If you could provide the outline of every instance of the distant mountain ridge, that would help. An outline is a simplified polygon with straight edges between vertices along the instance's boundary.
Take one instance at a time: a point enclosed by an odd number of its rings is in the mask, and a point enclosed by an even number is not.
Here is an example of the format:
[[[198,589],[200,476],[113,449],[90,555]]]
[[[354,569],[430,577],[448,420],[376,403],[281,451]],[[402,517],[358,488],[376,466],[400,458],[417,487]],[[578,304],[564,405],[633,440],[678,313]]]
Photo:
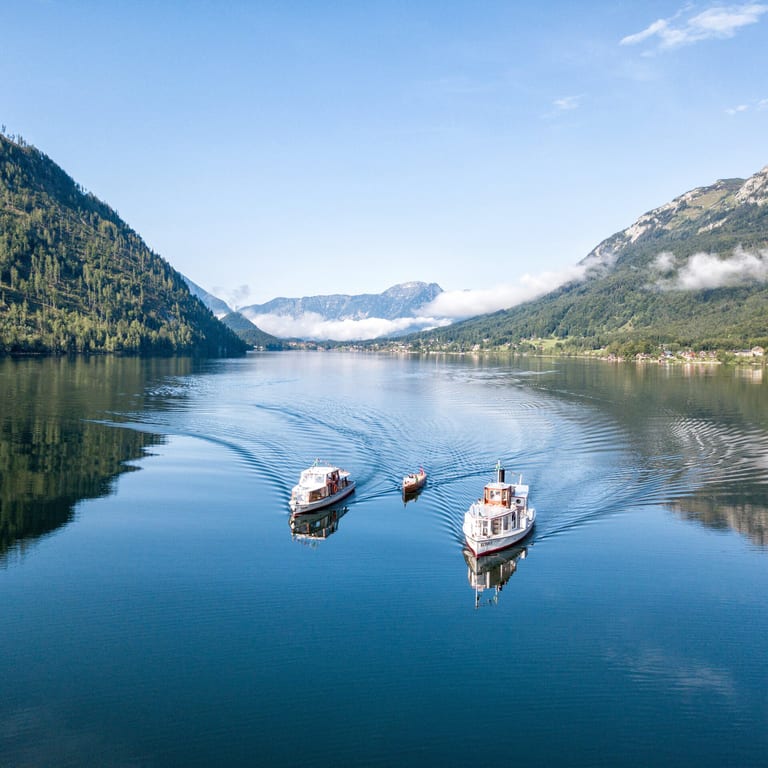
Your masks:
[[[348,320],[358,320],[374,317],[390,320],[412,315],[415,311],[432,301],[443,291],[438,284],[413,281],[395,285],[379,294],[362,294],[354,295],[340,294],[307,296],[299,298],[291,298],[279,297],[263,304],[255,304],[240,308],[240,313],[250,318],[266,315],[279,315],[297,318],[308,313],[314,313],[329,321]]]
[[[277,298],[263,304],[255,304],[241,308],[240,313],[261,328],[280,338],[297,338],[316,341],[346,341],[403,335],[441,324],[444,320],[422,316],[424,308],[443,292],[441,287],[435,283],[413,281],[395,285],[379,294],[364,294],[352,295],[342,294],[307,296],[299,298]]]
[[[412,339],[417,345],[468,348],[474,346],[517,346],[528,340],[555,339],[563,349],[584,350],[612,347],[626,351],[656,349],[668,343],[707,349],[748,348],[753,345],[768,346],[768,165],[748,179],[727,179],[694,189],[640,216],[632,225],[602,241],[580,264],[585,268],[585,279],[569,283],[542,297],[505,310],[420,334]]]
[[[280,348],[280,339],[333,340],[334,334],[345,333],[347,338],[370,338],[383,335],[398,336],[446,322],[420,316],[419,312],[443,292],[439,284],[414,281],[397,284],[378,294],[340,294],[307,296],[299,298],[280,297],[262,304],[254,304],[233,312],[224,301],[184,277],[191,291],[229,327],[248,343],[264,348],[275,349]],[[270,329],[270,334],[263,331],[265,327]]]

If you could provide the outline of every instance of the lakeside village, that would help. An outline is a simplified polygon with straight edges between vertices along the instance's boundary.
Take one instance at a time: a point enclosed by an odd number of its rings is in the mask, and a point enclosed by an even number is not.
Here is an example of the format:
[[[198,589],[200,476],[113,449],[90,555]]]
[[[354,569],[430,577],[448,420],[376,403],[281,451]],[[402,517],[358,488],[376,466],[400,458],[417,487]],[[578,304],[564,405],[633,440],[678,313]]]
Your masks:
[[[523,340],[518,344],[495,345],[488,342],[469,345],[431,341],[397,341],[391,340],[346,342],[302,340],[285,340],[282,348],[324,351],[330,350],[366,352],[392,352],[402,354],[509,354],[576,357],[585,357],[613,362],[635,362],[667,365],[672,364],[734,364],[764,367],[768,361],[764,347],[757,345],[748,349],[710,350],[675,349],[666,347],[653,351],[638,350],[636,344],[612,345],[602,349],[588,350],[569,349],[562,341],[551,339],[539,339]]]

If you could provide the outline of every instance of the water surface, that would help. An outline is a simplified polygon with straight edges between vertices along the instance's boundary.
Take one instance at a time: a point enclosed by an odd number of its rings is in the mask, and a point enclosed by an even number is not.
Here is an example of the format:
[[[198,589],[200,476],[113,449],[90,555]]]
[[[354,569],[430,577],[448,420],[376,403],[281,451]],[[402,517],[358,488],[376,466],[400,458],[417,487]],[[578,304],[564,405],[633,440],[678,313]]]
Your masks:
[[[718,368],[644,368],[565,360],[408,358],[318,352],[257,354],[238,361],[29,360],[0,362],[0,606],[0,765],[137,766],[251,764],[278,765],[464,765],[477,760],[572,765],[759,765],[768,750],[768,671],[763,644],[768,631],[768,414],[765,385],[759,375]],[[538,524],[524,546],[479,565],[462,552],[461,523],[464,511],[492,475],[497,458],[530,484]],[[291,485],[314,457],[333,461],[354,472],[358,491],[331,515],[291,524],[287,503]],[[399,479],[422,464],[431,476],[417,499],[403,503]]]

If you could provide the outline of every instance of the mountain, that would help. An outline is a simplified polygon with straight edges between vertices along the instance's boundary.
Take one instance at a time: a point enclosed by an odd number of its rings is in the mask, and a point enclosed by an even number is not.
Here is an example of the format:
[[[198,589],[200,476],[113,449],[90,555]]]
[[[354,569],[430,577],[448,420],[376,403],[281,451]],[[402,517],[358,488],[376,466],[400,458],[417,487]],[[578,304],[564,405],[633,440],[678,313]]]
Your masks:
[[[277,298],[263,304],[253,304],[234,313],[224,301],[206,291],[188,278],[184,277],[191,291],[223,322],[248,343],[261,348],[273,349],[284,348],[279,339],[324,341],[332,339],[343,340],[370,338],[384,335],[398,336],[449,322],[445,320],[419,316],[419,311],[443,291],[436,283],[409,282],[396,285],[380,294],[342,295],[322,295],[297,298]]]
[[[326,320],[359,320],[371,317],[393,319],[413,314],[413,312],[431,301],[443,291],[436,283],[408,282],[393,286],[380,294],[369,294],[349,295],[341,294],[312,296],[299,298],[277,298],[263,304],[256,304],[241,308],[240,312],[247,317],[255,317],[266,314],[299,317],[307,313],[314,313],[320,315]]]
[[[626,352],[655,350],[667,344],[701,349],[735,349],[768,344],[768,166],[748,179],[724,179],[705,187],[696,188],[647,213],[630,226],[601,242],[581,263],[585,277],[540,298],[515,307],[422,334],[412,340],[416,345],[467,348],[477,344],[489,346],[518,346],[526,340],[554,339],[563,350],[613,349]]]
[[[249,346],[259,349],[280,350],[286,348],[281,340],[274,336],[263,331],[241,314],[232,310],[223,300],[208,292],[185,276],[182,276],[191,293],[203,302],[220,321],[232,331]]]
[[[229,305],[221,299],[210,293],[185,276],[181,275],[188,287],[191,294],[199,299],[204,305],[208,307],[215,316],[220,319],[233,312]]]
[[[342,323],[350,335],[346,338],[370,338],[376,334],[377,327],[395,335],[423,328],[428,323],[434,325],[432,318],[419,318],[419,310],[432,301],[443,291],[436,283],[412,281],[396,285],[379,294],[365,294],[351,295],[343,294],[308,296],[300,298],[277,298],[263,304],[256,304],[241,308],[239,312],[263,329],[281,336],[297,336],[307,338],[336,338],[333,333],[338,332]]]
[[[36,148],[0,134],[0,354],[21,353],[115,352],[137,354],[192,354],[209,356],[243,354],[247,347],[239,337],[218,321],[198,299],[192,296],[181,275],[144,243],[112,209],[76,184],[61,168]]]
[[[220,319],[223,323],[240,337],[246,344],[257,349],[272,350],[282,350],[287,347],[281,340],[274,336],[263,331],[238,312],[231,312]]]

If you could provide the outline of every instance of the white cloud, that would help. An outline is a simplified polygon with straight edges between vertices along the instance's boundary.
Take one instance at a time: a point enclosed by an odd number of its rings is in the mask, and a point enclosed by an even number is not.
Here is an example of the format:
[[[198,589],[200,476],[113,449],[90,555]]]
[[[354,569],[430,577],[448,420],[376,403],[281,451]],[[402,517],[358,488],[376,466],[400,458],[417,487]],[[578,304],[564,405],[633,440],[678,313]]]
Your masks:
[[[417,309],[417,316],[403,317],[392,320],[379,318],[327,320],[317,313],[306,313],[296,318],[286,315],[245,313],[248,318],[262,330],[280,338],[297,338],[319,340],[351,341],[397,335],[406,332],[442,327],[456,321],[509,308],[546,294],[567,283],[580,281],[589,275],[611,266],[614,260],[613,253],[588,257],[578,264],[556,272],[545,272],[538,274],[524,274],[515,283],[502,283],[486,289],[444,291],[435,300]]]
[[[561,111],[568,111],[573,110],[579,107],[581,96],[568,96],[555,100],[553,103],[556,108]]]
[[[319,340],[349,341],[374,338],[399,334],[408,330],[423,330],[449,324],[450,320],[444,318],[426,317],[405,317],[392,320],[376,317],[361,319],[327,320],[317,313],[306,313],[298,317],[272,314],[248,314],[248,318],[262,330],[280,338],[297,338]]]
[[[237,310],[238,306],[243,304],[250,294],[250,288],[247,284],[243,284],[233,289],[229,289],[221,286],[213,286],[210,290],[211,294],[222,299],[231,307]]]
[[[670,19],[659,19],[640,32],[626,36],[620,41],[620,45],[634,45],[655,39],[660,50],[673,49],[710,39],[723,39],[733,37],[741,28],[758,22],[761,16],[768,11],[768,5],[756,3],[746,3],[738,5],[715,6],[695,15],[684,18],[693,8],[689,5]]]
[[[590,271],[610,266],[614,256],[610,255],[585,259],[581,263],[557,272],[545,272],[537,274],[524,274],[516,282],[500,284],[485,289],[446,291],[438,295],[435,300],[421,308],[422,312],[429,316],[450,318],[458,320],[509,308],[544,295],[566,283],[583,280]]]
[[[654,285],[663,290],[699,290],[752,284],[756,282],[768,282],[768,249],[752,253],[737,246],[731,257],[723,258],[711,253],[697,253],[692,256],[674,272],[677,265],[675,258],[671,253],[661,253],[651,266],[665,277],[660,277]]]
[[[243,284],[232,290],[227,296],[227,302],[230,306],[237,307],[243,304],[243,302],[247,300],[250,295],[250,289],[247,284]]]
[[[752,99],[749,103],[741,104],[725,109],[726,114],[730,115],[734,115],[752,110],[761,111],[768,109],[768,99]]]
[[[662,274],[668,274],[669,272],[673,271],[676,265],[676,260],[673,253],[669,252],[662,252],[657,256],[652,265],[655,270]]]
[[[640,32],[624,37],[620,42],[621,45],[631,45],[639,43],[656,35],[662,36],[667,33],[669,26],[667,20],[657,20],[644,30]]]

